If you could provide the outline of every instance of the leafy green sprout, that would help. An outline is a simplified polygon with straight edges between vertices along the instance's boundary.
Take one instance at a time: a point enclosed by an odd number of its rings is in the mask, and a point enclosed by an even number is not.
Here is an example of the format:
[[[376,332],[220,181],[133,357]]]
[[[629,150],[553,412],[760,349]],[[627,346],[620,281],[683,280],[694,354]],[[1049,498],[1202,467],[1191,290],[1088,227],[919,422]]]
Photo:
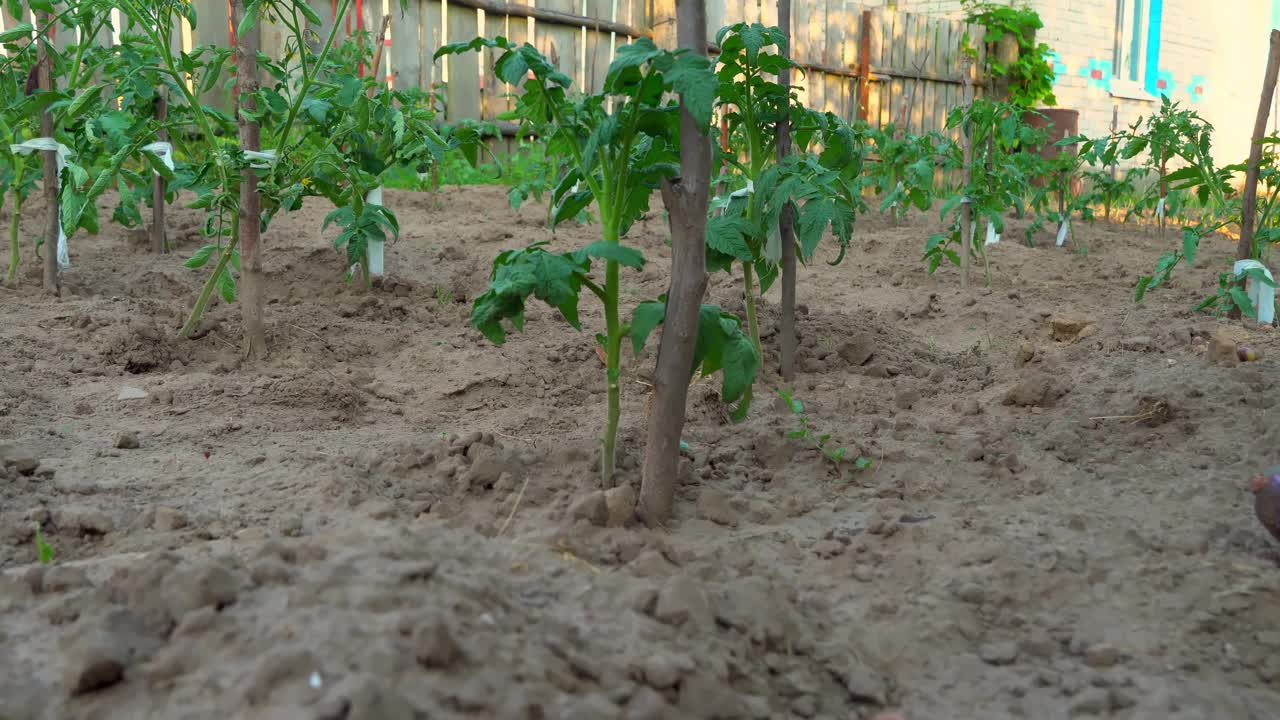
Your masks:
[[[793,397],[789,390],[781,389],[777,392],[797,421],[797,428],[786,433],[788,438],[802,440],[817,450],[839,470],[843,463],[849,462],[855,471],[867,470],[873,466],[873,460],[860,456],[851,461],[847,459],[848,449],[844,447],[836,447],[830,444],[832,434],[816,432],[811,425],[804,404],[798,399]]]
[[[48,565],[52,563],[54,555],[54,549],[50,544],[46,542],[39,523],[35,524],[35,537],[37,548],[37,553],[38,559],[41,564]]]

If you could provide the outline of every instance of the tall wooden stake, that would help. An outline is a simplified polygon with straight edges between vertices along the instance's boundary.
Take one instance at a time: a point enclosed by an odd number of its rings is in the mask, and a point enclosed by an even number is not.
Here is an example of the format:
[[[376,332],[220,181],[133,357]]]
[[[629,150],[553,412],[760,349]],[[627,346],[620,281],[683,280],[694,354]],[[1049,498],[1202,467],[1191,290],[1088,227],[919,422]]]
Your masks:
[[[671,516],[679,463],[680,440],[685,420],[687,396],[691,377],[701,301],[708,282],[705,266],[705,239],[711,167],[711,148],[708,128],[701,125],[687,109],[682,98],[680,116],[680,177],[662,184],[662,196],[669,215],[673,250],[672,275],[654,375],[654,397],[647,435],[638,510],[641,520],[651,527],[665,523]],[[679,46],[699,55],[706,55],[707,22],[705,0],[677,0],[677,41]]]
[[[864,121],[869,120],[870,53],[872,10],[863,10],[860,25],[861,29],[858,66],[858,118]]]
[[[57,259],[57,253],[60,230],[59,176],[56,151],[43,151],[43,192],[46,203],[47,220],[43,250],[45,290],[58,295],[60,289],[60,270]],[[52,20],[50,12],[39,11],[37,15],[41,35],[37,50],[37,83],[40,91],[47,92],[53,89],[51,70],[52,61],[48,53],[48,43],[52,42],[50,31]],[[54,137],[55,131],[53,114],[47,109],[40,114],[40,132],[43,137]]]
[[[1266,137],[1266,129],[1270,108],[1280,74],[1280,30],[1272,30],[1270,36],[1270,47],[1260,102],[1255,120],[1245,180],[1239,241],[1236,253],[1236,260],[1252,259],[1254,255],[1253,243],[1256,219],[1257,186],[1263,147],[1261,141]]]
[[[961,271],[961,287],[967,289],[970,282],[970,254],[973,241],[972,214],[971,204],[967,197],[961,206],[961,247],[960,251]],[[971,122],[963,123],[961,138],[963,154],[962,182],[963,192],[967,193],[972,183],[973,163],[973,143]],[[961,54],[962,96],[967,106],[971,106],[973,102],[972,58],[967,54]]]
[[[165,221],[165,209],[166,181],[163,176],[156,174],[153,178],[152,199],[153,203],[150,233],[151,249],[153,253],[162,254],[167,252],[167,245]],[[155,118],[161,127],[157,132],[157,139],[162,142],[168,141],[169,135],[163,124],[167,118],[167,91],[163,86],[158,89],[155,104]]]
[[[376,38],[376,44],[372,62],[373,66],[372,71],[375,83],[374,88],[369,89],[369,97],[373,96],[375,88],[385,85],[385,77],[380,76],[380,65],[386,43],[386,38],[392,18],[393,17],[389,14],[383,16],[379,31]]]
[[[258,189],[258,179],[254,169],[247,167],[242,172],[238,229],[241,260],[240,299],[244,337],[244,353],[247,358],[258,357],[266,353],[264,319],[264,291],[259,242],[261,225],[261,199]],[[237,69],[236,84],[237,107],[241,111],[255,109],[254,94],[258,88],[257,65],[257,53],[259,49],[259,28],[256,23],[253,28],[236,38],[235,55]],[[242,151],[260,151],[260,130],[258,124],[247,119],[242,112],[237,112],[240,140]],[[232,0],[236,27],[240,26],[246,9],[245,0]]]
[[[795,327],[796,255],[791,206],[788,204],[783,208],[779,222],[781,249],[781,278],[780,359],[782,379],[788,383],[793,380],[797,340]],[[784,115],[776,127],[776,151],[779,164],[791,153],[791,136],[788,116]],[[789,51],[791,38],[791,0],[777,0],[778,23]],[[789,87],[791,78],[791,68],[784,67],[778,74],[778,83],[784,87]]]

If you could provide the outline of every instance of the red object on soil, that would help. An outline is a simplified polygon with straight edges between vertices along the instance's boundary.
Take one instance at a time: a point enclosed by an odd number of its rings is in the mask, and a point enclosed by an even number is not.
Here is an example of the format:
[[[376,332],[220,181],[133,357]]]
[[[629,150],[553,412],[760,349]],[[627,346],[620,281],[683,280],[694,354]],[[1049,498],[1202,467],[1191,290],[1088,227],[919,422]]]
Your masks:
[[[1250,488],[1255,496],[1255,513],[1258,519],[1273,537],[1280,541],[1280,465],[1271,468],[1250,481]]]

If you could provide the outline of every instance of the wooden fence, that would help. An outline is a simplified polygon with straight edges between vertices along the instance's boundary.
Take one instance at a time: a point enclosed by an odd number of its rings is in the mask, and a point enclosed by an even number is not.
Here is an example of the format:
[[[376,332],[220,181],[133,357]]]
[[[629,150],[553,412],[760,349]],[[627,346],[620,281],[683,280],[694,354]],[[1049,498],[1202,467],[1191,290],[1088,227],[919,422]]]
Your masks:
[[[384,13],[392,15],[386,53],[387,80],[395,86],[444,87],[447,120],[474,119],[493,120],[510,106],[512,89],[495,78],[490,51],[431,60],[437,47],[481,35],[531,43],[549,57],[578,87],[598,91],[617,47],[639,36],[651,37],[662,46],[675,43],[675,0],[409,0],[402,11],[399,0],[355,0],[338,37],[360,30],[376,32]],[[892,123],[915,132],[944,130],[947,112],[962,102],[959,56],[963,36],[969,32],[982,64],[982,27],[966,27],[962,21],[894,11],[886,8],[866,9],[851,0],[793,0],[792,56],[806,71],[797,81],[800,98],[810,107],[832,112],[850,121],[861,117],[876,127]],[[178,28],[185,48],[208,44],[227,46],[230,41],[227,0],[196,0],[199,26]],[[742,21],[776,25],[775,0],[708,1],[709,44],[720,27]],[[285,31],[281,25],[265,23],[262,27],[262,52],[278,57],[284,53]],[[324,36],[334,24],[337,0],[312,0],[324,25],[312,28]],[[5,16],[5,27],[17,21]]]

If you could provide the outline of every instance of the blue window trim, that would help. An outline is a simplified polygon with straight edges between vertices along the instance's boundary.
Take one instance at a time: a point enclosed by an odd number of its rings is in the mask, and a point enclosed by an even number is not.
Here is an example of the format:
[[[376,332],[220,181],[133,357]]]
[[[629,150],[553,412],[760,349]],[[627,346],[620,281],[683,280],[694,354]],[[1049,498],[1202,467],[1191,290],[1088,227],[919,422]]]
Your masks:
[[[1144,82],[1145,89],[1150,93],[1157,96],[1161,94],[1158,88],[1160,42],[1162,23],[1163,0],[1149,0],[1148,8],[1149,16],[1147,33],[1148,33],[1145,59]],[[1165,93],[1172,89],[1168,88]]]

